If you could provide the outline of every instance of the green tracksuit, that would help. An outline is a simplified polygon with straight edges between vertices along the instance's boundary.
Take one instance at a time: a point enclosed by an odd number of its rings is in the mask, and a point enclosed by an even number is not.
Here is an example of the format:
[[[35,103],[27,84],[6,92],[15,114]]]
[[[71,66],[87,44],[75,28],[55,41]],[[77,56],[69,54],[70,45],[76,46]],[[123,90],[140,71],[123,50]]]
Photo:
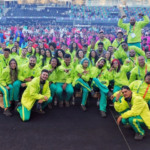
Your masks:
[[[65,100],[68,101],[69,101],[72,96],[74,92],[74,90],[72,84],[74,73],[74,68],[72,64],[71,63],[68,67],[65,63],[64,61],[61,66],[60,66],[58,71],[57,69],[56,77],[57,75],[56,90],[56,94],[60,102],[61,101],[63,100],[63,90],[62,86],[66,83],[67,85],[65,90],[66,94]],[[63,70],[66,69],[70,70],[67,73]]]
[[[50,82],[46,81],[41,90],[40,83],[40,77],[37,77],[33,79],[28,85],[26,89],[23,94],[21,101],[21,106],[18,107],[17,110],[19,113],[22,120],[23,121],[28,121],[30,118],[31,110],[37,100],[43,99],[43,101],[45,101],[45,102],[42,103],[42,108],[46,107],[47,104],[52,102],[52,99],[50,94],[49,83]],[[49,98],[48,101],[47,101],[44,100],[45,95],[46,96]]]
[[[17,79],[13,84],[10,77],[10,68],[8,67],[4,69],[0,77],[0,90],[3,94],[3,100],[5,109],[6,108],[10,106],[9,102],[13,100],[16,101],[20,100],[19,99],[18,94],[19,96],[19,93],[20,83]],[[5,87],[8,86],[9,86],[10,89],[9,90]]]
[[[108,72],[106,64],[102,67],[104,68],[98,69],[97,67],[93,67],[91,70],[91,75],[93,79],[92,82],[92,87],[95,87],[99,89],[100,91],[100,95],[101,95],[100,97],[99,110],[106,112],[107,100],[107,94],[109,91],[107,87],[109,84],[109,78],[108,76],[109,72]],[[100,60],[99,58],[98,62]]]
[[[144,67],[140,67],[138,63],[136,66],[137,67],[134,67],[131,71],[131,73],[129,81],[130,83],[134,81],[135,80],[143,80],[145,75],[146,75],[146,73],[150,71],[150,66],[146,64],[145,65]]]
[[[144,135],[144,129],[142,129],[141,124],[145,123],[144,124],[150,129],[150,112],[147,104],[142,97],[138,96],[134,93],[132,93],[132,97],[131,102],[127,102],[124,98],[123,96],[121,100],[122,101],[118,101],[114,103],[114,107],[117,112],[121,113],[122,119],[122,123],[127,124],[125,123],[129,123],[136,133],[138,133],[142,135]]]
[[[127,32],[128,37],[128,41],[127,42],[131,44],[134,44],[136,47],[137,43],[141,43],[141,36],[142,32],[141,34],[141,29],[149,23],[149,19],[148,16],[143,16],[144,21],[143,19],[143,21],[136,22],[134,26],[131,26],[130,23],[123,23],[123,19],[119,19],[118,24],[118,26],[126,30]],[[131,36],[134,34],[136,36]],[[138,47],[140,47],[139,45]]]
[[[90,92],[92,90],[88,83],[91,77],[91,72],[90,67],[89,67],[85,70],[89,72],[86,74],[82,73],[84,72],[83,66],[81,64],[77,66],[75,70],[75,75],[74,77],[73,86],[76,86],[74,87],[78,89],[82,88],[83,93],[82,97],[82,101],[81,103],[82,105],[86,105],[87,98],[88,96],[88,92]],[[82,75],[81,78],[78,74],[78,73]]]
[[[144,81],[138,80],[136,80],[132,82],[129,86],[132,92],[133,91],[134,93],[138,93],[136,94],[140,96],[142,97],[143,97],[143,98],[149,105],[150,107],[150,85],[148,84]]]
[[[125,58],[126,60],[129,56],[129,52],[130,50],[134,50],[136,53],[136,57],[140,56],[144,56],[145,58],[145,54],[143,50],[135,46],[128,46],[128,50],[126,51],[125,51],[121,49],[117,50],[114,54],[114,56],[115,58],[121,60],[124,64]]]

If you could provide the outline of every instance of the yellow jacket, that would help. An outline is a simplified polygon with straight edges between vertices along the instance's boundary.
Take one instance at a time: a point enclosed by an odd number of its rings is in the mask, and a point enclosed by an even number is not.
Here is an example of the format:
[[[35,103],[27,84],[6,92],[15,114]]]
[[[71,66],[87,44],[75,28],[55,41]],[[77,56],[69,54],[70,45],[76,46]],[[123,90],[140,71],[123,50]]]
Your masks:
[[[42,93],[40,95],[39,91],[40,93],[40,77],[37,77],[33,79],[28,85],[26,89],[23,94],[21,101],[21,104],[27,108],[29,110],[31,110],[33,106],[37,99],[38,100],[43,99],[44,101],[44,97],[47,96],[49,98],[51,95],[50,94],[49,81],[46,81],[43,87]]]
[[[132,93],[132,98],[130,103],[127,102],[123,96],[120,103],[120,101],[118,101],[114,103],[114,107],[116,111],[121,113],[122,112],[128,109],[129,109],[129,110],[121,114],[122,118],[127,119],[127,118],[132,117],[141,116],[141,117],[148,128],[149,130],[150,128],[150,111],[148,105],[144,100],[142,97],[138,96],[134,93]]]

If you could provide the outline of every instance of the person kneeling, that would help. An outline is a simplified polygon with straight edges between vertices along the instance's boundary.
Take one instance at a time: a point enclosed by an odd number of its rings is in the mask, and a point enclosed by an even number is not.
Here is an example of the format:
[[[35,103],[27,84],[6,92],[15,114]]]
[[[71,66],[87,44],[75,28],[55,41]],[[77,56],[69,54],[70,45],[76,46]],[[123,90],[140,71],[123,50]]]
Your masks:
[[[44,69],[45,70],[42,70],[40,77],[37,77],[32,80],[28,85],[26,89],[23,94],[21,101],[21,105],[17,107],[17,111],[18,111],[23,122],[24,121],[28,121],[30,119],[31,111],[31,110],[36,102],[39,104],[41,104],[43,110],[49,103],[53,102],[52,101],[52,97],[51,99],[50,92],[49,83],[47,79],[48,79],[48,70]]]
[[[148,105],[142,97],[138,96],[134,93],[132,92],[128,86],[123,86],[121,90],[122,91],[117,94],[120,95],[116,97],[118,97],[122,94],[123,96],[121,100],[122,101],[116,101],[114,104],[115,110],[121,114],[118,118],[117,121],[118,126],[120,123],[121,122],[126,125],[130,125],[136,133],[134,139],[137,140],[142,140],[145,135],[145,132],[143,128],[142,130],[142,126],[145,125],[150,129],[150,113]]]

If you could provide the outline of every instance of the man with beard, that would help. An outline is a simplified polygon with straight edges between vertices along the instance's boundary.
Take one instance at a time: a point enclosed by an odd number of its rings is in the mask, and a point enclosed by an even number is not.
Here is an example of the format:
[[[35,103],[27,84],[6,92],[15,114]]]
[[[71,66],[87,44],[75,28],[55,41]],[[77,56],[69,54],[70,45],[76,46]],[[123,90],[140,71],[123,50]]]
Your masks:
[[[144,80],[144,78],[148,71],[149,73],[150,71],[150,66],[149,65],[145,63],[145,59],[144,56],[139,56],[138,59],[138,63],[131,71],[131,73],[129,81],[130,83],[134,81],[135,80]]]
[[[150,107],[150,72],[148,72],[145,76],[143,81],[139,80],[133,81],[129,86],[131,90],[132,91],[136,93],[140,96],[143,97],[143,98],[148,104]]]
[[[105,57],[106,51],[105,49],[104,51],[104,44],[101,42],[99,42],[98,45],[98,49],[96,51],[98,55],[98,57]]]
[[[141,96],[139,96],[133,92],[132,92],[128,86],[123,86],[121,90],[122,91],[118,93],[116,100],[114,104],[114,107],[117,112],[121,114],[118,118],[117,121],[118,126],[120,123],[121,122],[126,125],[130,125],[133,129],[135,132],[134,140],[142,140],[145,135],[145,132],[143,128],[142,130],[142,126],[145,125],[150,129],[150,111],[147,104]],[[123,97],[119,100],[122,92]]]
[[[21,101],[21,105],[19,105],[17,106],[17,110],[19,113],[22,120],[23,121],[28,121],[30,119],[31,111],[35,103],[41,104],[41,109],[43,110],[52,100],[51,96],[50,95],[49,81],[47,80],[48,78],[48,74],[49,74],[48,70],[42,70],[40,77],[37,77],[35,78],[31,81],[26,89],[23,94]]]
[[[139,17],[143,17],[144,20],[142,21],[137,22],[134,17],[131,17],[130,19],[130,23],[123,23],[123,18],[127,17],[125,16],[127,15],[122,16],[120,20],[119,18],[118,25],[118,26],[122,28],[127,31],[127,42],[129,46],[136,46],[140,48],[141,48],[141,29],[149,23],[149,19],[148,16],[143,15],[145,14],[139,13]]]
[[[137,53],[135,55],[136,57],[141,56],[145,56],[145,54],[143,50],[135,46],[128,46],[128,45],[124,40],[124,43],[123,41],[121,45],[123,49],[121,49],[117,50],[114,54],[115,58],[118,59],[123,63],[125,60],[125,59],[129,57],[129,54],[130,50],[133,50]]]
[[[117,38],[113,41],[112,45],[114,49],[114,51],[115,51],[120,48],[122,48],[121,45],[122,42],[124,41],[123,36],[123,34],[124,36],[123,31],[119,30],[117,32]]]
[[[93,80],[92,79],[92,83],[91,86],[95,89],[99,89],[101,97],[100,95],[100,97],[99,108],[101,116],[104,118],[106,117],[106,113],[107,99],[107,94],[109,91],[107,87],[108,87],[109,83],[108,75],[109,73],[107,69],[106,62],[107,61],[103,58],[101,58],[97,61],[96,66],[97,67],[93,67],[91,72]]]
[[[26,64],[21,66],[21,67],[18,78],[20,81],[20,86],[24,88],[25,90],[25,88],[29,82],[31,82],[34,77],[38,77],[40,74],[40,69],[36,64],[36,58],[35,56],[31,56],[29,60],[29,63]]]
[[[137,63],[137,58],[139,58],[134,55],[136,54],[134,50],[130,50],[129,53],[129,57],[125,60],[124,65],[131,65],[132,66],[131,69],[135,67]],[[131,71],[131,70],[130,69],[130,71]]]

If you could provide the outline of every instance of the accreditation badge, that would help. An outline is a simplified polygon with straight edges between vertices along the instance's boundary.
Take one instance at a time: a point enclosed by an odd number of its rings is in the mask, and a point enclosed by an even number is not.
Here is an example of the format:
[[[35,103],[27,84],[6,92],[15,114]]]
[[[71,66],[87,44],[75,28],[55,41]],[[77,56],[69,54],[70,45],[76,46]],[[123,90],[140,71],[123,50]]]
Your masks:
[[[135,33],[131,33],[131,37],[134,38],[136,37]]]

